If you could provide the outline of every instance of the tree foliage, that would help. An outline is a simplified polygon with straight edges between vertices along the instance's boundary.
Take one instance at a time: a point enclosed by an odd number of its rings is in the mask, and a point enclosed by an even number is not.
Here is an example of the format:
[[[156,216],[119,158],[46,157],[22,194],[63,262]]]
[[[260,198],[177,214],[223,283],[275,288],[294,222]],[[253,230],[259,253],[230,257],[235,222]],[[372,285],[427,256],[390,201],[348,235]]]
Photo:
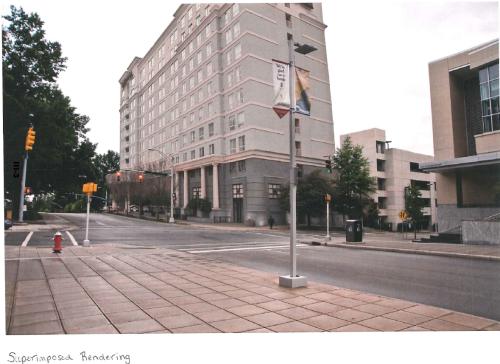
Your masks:
[[[369,194],[375,191],[376,183],[374,178],[370,177],[369,164],[368,159],[363,156],[363,148],[358,145],[353,145],[350,138],[348,136],[344,141],[341,147],[337,149],[333,157],[332,165],[335,175],[334,207],[341,214],[350,218],[358,218],[362,217],[364,208],[369,203]]]
[[[20,186],[20,178],[14,176],[13,166],[17,161],[22,167],[25,137],[31,122],[36,132],[36,140],[33,149],[29,154],[26,185],[32,187],[34,194],[55,193],[55,202],[62,206],[74,200],[74,192],[80,192],[82,184],[87,181],[103,181],[101,157],[96,157],[96,145],[89,140],[86,135],[89,118],[76,112],[69,98],[63,94],[56,84],[57,78],[66,67],[66,58],[62,56],[61,44],[48,40],[45,36],[44,23],[36,13],[29,14],[22,9],[11,6],[11,14],[4,16],[5,24],[2,28],[3,109],[4,135],[4,175],[5,197],[12,202],[13,207],[17,209]],[[109,158],[116,158],[116,153]]]
[[[306,217],[308,225],[309,226],[311,217],[320,217],[326,214],[326,210],[324,198],[327,193],[332,194],[334,189],[331,179],[322,175],[320,170],[316,170],[302,178],[297,185],[297,215]],[[280,194],[280,202],[281,208],[287,211],[290,211],[289,198],[289,185],[287,185],[282,187]]]
[[[421,193],[417,186],[408,185],[405,189],[405,208],[408,214],[410,219],[416,224],[422,221],[423,217],[423,212],[424,202],[421,197]]]

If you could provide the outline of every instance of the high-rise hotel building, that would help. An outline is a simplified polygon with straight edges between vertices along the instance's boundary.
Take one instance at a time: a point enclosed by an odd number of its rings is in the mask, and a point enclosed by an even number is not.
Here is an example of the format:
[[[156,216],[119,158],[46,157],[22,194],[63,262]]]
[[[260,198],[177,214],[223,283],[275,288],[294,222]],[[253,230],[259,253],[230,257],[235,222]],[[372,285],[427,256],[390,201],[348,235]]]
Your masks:
[[[288,37],[292,36],[294,42],[306,43],[318,49],[306,55],[295,53],[296,65],[310,72],[310,86],[311,116],[294,115],[298,172],[307,173],[316,168],[324,166],[324,156],[333,154],[334,144],[330,89],[321,4],[311,3],[251,4],[222,4],[185,4],[178,8],[172,21],[144,57],[135,57],[120,79],[121,94],[120,113],[120,168],[132,170],[168,169],[171,156],[175,165],[176,207],[185,208],[191,199],[199,197],[209,199],[213,205],[212,215],[226,217],[235,222],[254,222],[258,225],[265,224],[269,215],[273,215],[279,224],[286,216],[280,209],[278,201],[280,187],[289,182],[289,116],[280,119],[273,110],[272,59],[288,62]],[[148,150],[152,148],[159,150],[164,154]]]

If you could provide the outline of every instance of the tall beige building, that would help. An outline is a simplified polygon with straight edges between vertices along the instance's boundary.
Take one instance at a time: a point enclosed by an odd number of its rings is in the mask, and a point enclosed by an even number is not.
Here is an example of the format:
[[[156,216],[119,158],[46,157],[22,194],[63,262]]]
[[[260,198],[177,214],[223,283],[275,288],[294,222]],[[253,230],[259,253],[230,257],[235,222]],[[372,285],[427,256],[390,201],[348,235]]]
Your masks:
[[[429,63],[429,70],[435,161],[422,165],[423,170],[437,173],[438,224],[440,233],[452,229],[457,232],[464,231],[463,221],[482,220],[500,213],[500,108],[499,85],[499,52],[498,39],[459,53]],[[500,223],[474,229],[478,232],[489,231],[496,236],[496,241],[500,244]]]
[[[321,3],[233,4],[185,4],[178,8],[172,21],[143,58],[134,58],[120,79],[121,96],[120,117],[120,166],[122,170],[165,170],[169,168],[169,159],[173,157],[175,167],[176,205],[184,209],[190,200],[197,197],[210,199],[213,207],[212,216],[224,217],[232,221],[265,224],[269,215],[273,215],[278,223],[284,221],[284,214],[279,207],[278,199],[280,187],[288,182],[289,140],[289,128],[288,117],[280,119],[273,110],[272,59],[288,62],[288,38],[314,46],[318,50],[307,55],[295,54],[296,65],[310,71],[310,99],[312,106],[311,116],[297,115],[295,119],[297,162],[303,174],[323,165],[324,156],[334,152],[333,129],[330,89]],[[150,150],[159,149],[163,154]]]
[[[349,135],[353,145],[359,145],[363,147],[363,154],[368,160],[370,164],[370,175],[377,179],[377,189],[371,196],[378,206],[381,223],[390,225],[391,230],[397,230],[397,224],[402,222],[398,214],[405,209],[405,188],[411,185],[419,188],[425,206],[423,211],[426,222],[424,228],[431,228],[435,222],[436,210],[435,196],[436,192],[435,175],[421,170],[418,166],[424,162],[428,162],[434,160],[431,156],[395,148],[389,148],[390,142],[386,140],[385,130],[374,128],[339,136],[341,145]]]

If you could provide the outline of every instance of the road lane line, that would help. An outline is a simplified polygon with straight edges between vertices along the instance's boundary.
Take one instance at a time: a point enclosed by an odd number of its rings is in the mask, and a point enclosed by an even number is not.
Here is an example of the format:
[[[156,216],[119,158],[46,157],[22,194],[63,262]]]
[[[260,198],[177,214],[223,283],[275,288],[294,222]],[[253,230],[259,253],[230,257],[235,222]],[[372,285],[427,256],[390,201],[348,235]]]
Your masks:
[[[254,232],[248,232],[248,234],[252,234],[265,236],[276,237],[282,237],[286,235],[281,233],[273,234],[266,233]]]
[[[100,221],[96,220],[93,221],[99,225],[104,226],[106,226],[106,224]]]
[[[244,242],[228,245],[213,243],[186,244],[169,244],[167,247],[182,251],[187,251],[199,248],[213,248],[211,249],[220,248],[227,248],[251,246],[252,247],[265,246],[273,244],[276,246],[280,246],[286,243],[286,241],[269,242]],[[181,249],[177,249],[178,246]]]
[[[247,242],[249,243],[244,242],[231,245],[227,245],[221,244],[217,245],[216,243],[203,244],[173,245],[169,245],[169,247],[173,248],[180,251],[188,251],[196,249],[221,249],[232,248],[251,247],[270,246],[268,245],[275,244],[271,246],[280,246],[287,243],[282,241],[277,242],[261,242],[263,243]],[[176,247],[182,247],[180,248],[174,248]]]
[[[197,254],[204,253],[217,252],[236,251],[255,250],[259,250],[288,248],[290,246],[288,245],[283,245],[279,246],[273,245],[275,246],[270,246],[250,247],[232,248],[224,249],[202,250],[187,251],[188,253]],[[308,245],[298,244],[297,243],[297,247],[305,247]]]
[[[66,233],[74,246],[78,246],[78,244],[74,237],[73,236],[69,231],[66,231]]]
[[[21,245],[22,247],[26,247],[34,232],[32,230],[31,233],[30,231],[24,240]]]

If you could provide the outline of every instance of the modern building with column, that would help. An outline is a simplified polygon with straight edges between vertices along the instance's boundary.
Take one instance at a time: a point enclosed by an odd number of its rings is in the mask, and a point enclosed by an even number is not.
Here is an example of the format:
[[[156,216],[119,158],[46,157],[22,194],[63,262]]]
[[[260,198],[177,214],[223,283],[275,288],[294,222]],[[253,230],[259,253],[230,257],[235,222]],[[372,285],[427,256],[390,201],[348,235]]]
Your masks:
[[[207,198],[212,204],[212,216],[226,217],[230,221],[264,225],[272,214],[278,223],[284,223],[285,215],[278,203],[280,187],[286,185],[289,179],[289,116],[280,119],[273,110],[272,60],[288,61],[288,39],[313,46],[318,50],[306,55],[295,53],[296,65],[310,72],[310,86],[311,116],[295,114],[296,150],[299,173],[307,173],[324,166],[324,156],[334,153],[334,144],[330,89],[321,3],[227,4],[182,4],[174,14],[174,18],[143,58],[134,58],[120,79],[120,169],[125,170],[169,169],[165,159],[174,158],[176,205],[184,209],[193,198]]]
[[[496,234],[496,242],[500,244],[500,223],[485,225],[489,221],[498,220],[500,212],[500,108],[499,85],[499,52],[498,39],[429,63],[429,74],[434,144],[435,161],[423,164],[420,168],[437,173],[438,202],[437,215],[440,232],[450,231],[463,232],[464,221],[483,221],[480,228],[477,222],[474,231],[479,232],[489,232]]]
[[[433,173],[425,172],[419,168],[420,163],[432,161],[433,156],[413,152],[396,148],[389,148],[391,141],[387,141],[385,130],[373,128],[340,136],[340,144],[344,142],[346,138],[350,137],[352,144],[363,146],[363,154],[368,160],[370,164],[370,175],[377,179],[377,190],[370,196],[378,206],[381,223],[393,230],[397,230],[397,224],[402,222],[398,214],[405,209],[405,189],[409,186],[418,186],[424,206],[423,211],[425,222],[423,228],[431,228],[435,222],[436,212],[436,205],[435,201],[436,191],[435,177]]]

